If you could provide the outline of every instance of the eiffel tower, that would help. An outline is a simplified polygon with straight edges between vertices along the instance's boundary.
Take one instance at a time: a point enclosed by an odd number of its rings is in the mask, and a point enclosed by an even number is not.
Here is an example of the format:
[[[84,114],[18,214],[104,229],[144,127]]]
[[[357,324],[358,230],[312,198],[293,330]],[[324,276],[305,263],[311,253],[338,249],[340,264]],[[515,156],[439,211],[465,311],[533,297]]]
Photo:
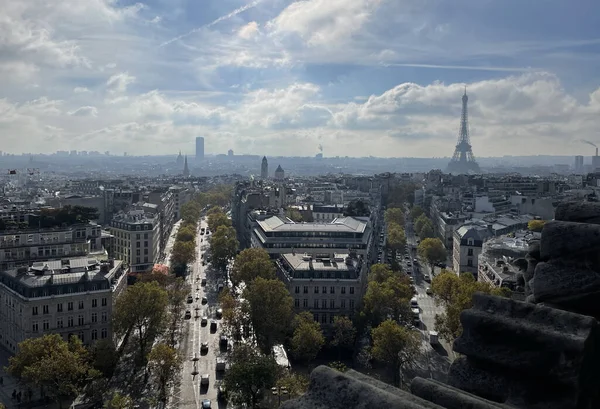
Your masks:
[[[468,120],[468,110],[467,105],[468,99],[465,86],[465,92],[462,98],[462,109],[460,127],[458,139],[454,154],[448,166],[448,173],[458,174],[481,173],[480,167],[476,161],[472,151],[472,147],[470,143]]]

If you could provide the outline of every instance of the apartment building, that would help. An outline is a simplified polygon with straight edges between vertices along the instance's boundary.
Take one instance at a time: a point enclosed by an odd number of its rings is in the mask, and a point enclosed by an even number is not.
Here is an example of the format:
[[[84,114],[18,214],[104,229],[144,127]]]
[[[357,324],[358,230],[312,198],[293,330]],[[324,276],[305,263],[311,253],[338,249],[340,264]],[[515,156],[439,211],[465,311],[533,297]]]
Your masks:
[[[458,274],[469,273],[477,277],[478,256],[481,254],[483,242],[494,233],[486,227],[478,224],[469,223],[460,227],[454,231],[453,248],[452,254],[453,270]]]
[[[256,226],[253,230],[251,241],[252,247],[263,248],[274,258],[281,254],[297,252],[311,254],[335,253],[342,254],[351,251],[364,258],[369,259],[374,247],[372,226],[368,217],[347,217],[337,218],[329,222],[297,223],[280,216],[273,216],[266,219],[256,221]]]
[[[363,265],[363,261],[354,254],[342,253],[327,253],[311,255],[305,254],[288,253],[280,256],[276,262],[278,277],[283,281],[294,300],[294,307],[297,312],[307,311],[313,314],[315,321],[321,323],[326,328],[332,324],[335,316],[343,316],[352,317],[362,298],[366,285],[366,269]]]
[[[518,288],[517,275],[519,268],[515,264],[516,259],[523,258],[527,255],[530,241],[540,237],[540,233],[524,232],[517,232],[509,236],[505,235],[489,239],[484,243],[481,254],[478,257],[478,266],[477,277],[478,281],[485,282],[495,287],[506,287],[510,289],[514,292],[523,292],[523,288]]]
[[[105,255],[101,242],[101,227],[94,222],[76,224],[69,226],[60,226],[32,229],[33,228],[6,230],[0,231],[0,269],[7,269],[28,265],[33,261],[59,259],[67,257],[74,257],[95,254],[99,256]]]
[[[337,218],[343,217],[343,206],[331,205],[312,205],[312,219],[317,222],[330,222]]]
[[[158,262],[161,256],[160,249],[160,240],[161,236],[160,227],[160,222],[158,214],[152,212],[147,205],[146,208],[133,210],[120,213],[114,216],[110,226],[110,232],[114,237],[114,258],[119,259],[129,266],[131,272],[142,272],[149,271],[156,262]]]
[[[76,334],[86,345],[100,339],[111,339],[113,335],[111,325],[113,306],[116,299],[124,290],[127,284],[126,271],[122,262],[114,260],[101,262],[96,259],[87,257],[57,260],[35,261],[32,266],[0,271],[0,343],[11,352],[16,352],[17,344],[26,339],[50,333],[60,333],[65,339]]]

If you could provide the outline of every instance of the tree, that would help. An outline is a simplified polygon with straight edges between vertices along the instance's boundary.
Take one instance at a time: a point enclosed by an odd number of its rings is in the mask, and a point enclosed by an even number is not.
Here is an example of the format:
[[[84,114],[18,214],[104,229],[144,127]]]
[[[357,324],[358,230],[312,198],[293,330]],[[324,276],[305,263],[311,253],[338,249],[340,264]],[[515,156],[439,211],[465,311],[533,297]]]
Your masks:
[[[157,380],[159,392],[159,399],[164,403],[166,403],[168,396],[168,391],[178,375],[182,360],[177,351],[172,347],[164,343],[156,344],[148,356],[148,364]]]
[[[255,278],[260,277],[267,279],[275,279],[275,267],[268,253],[263,248],[250,248],[242,251],[237,255],[231,273],[231,279],[234,286],[238,285],[242,282],[248,283],[252,282]]]
[[[275,385],[280,388],[284,388],[287,390],[289,399],[293,399],[298,397],[304,394],[308,389],[310,382],[309,378],[304,375],[287,371],[281,376],[280,376]]]
[[[321,349],[325,342],[320,324],[314,321],[312,314],[308,312],[302,312],[294,318],[294,326],[295,328],[291,342],[293,355],[298,359],[307,362],[313,361]]]
[[[259,401],[259,395],[260,391],[268,390],[275,385],[279,373],[279,369],[275,360],[271,354],[265,356],[261,354],[248,344],[240,343],[234,349],[230,357],[230,367],[225,375],[224,382],[226,388],[232,400],[235,405],[247,405],[252,408],[256,407]]]
[[[105,402],[103,408],[106,409],[133,409],[134,405],[133,400],[127,395],[122,395],[116,391],[110,399]]]
[[[394,375],[394,382],[398,382],[399,372],[402,366],[412,361],[419,355],[421,340],[419,332],[410,330],[400,325],[393,320],[390,319],[383,322],[376,328],[372,330],[373,345],[372,352],[374,357],[378,360],[387,363],[393,371]]]
[[[371,265],[368,280],[370,281],[374,281],[382,283],[383,282],[395,275],[395,274],[388,265],[380,263]]]
[[[193,201],[189,201],[181,206],[180,212],[182,220],[187,224],[192,224],[190,225],[196,226],[201,215],[202,208],[197,202]]]
[[[418,246],[418,252],[419,256],[427,261],[431,265],[432,271],[435,263],[445,262],[447,257],[447,253],[445,248],[443,244],[440,239],[436,238],[429,238],[422,240]]]
[[[370,216],[370,212],[369,208],[363,201],[359,199],[354,200],[350,201],[344,211],[344,216],[361,217],[366,217]]]
[[[113,315],[113,326],[115,333],[122,336],[131,331],[136,335],[138,339],[140,356],[143,360],[146,356],[146,350],[155,338],[162,330],[165,322],[168,299],[167,292],[155,282],[139,283],[127,288],[124,294],[119,297],[116,302]]]
[[[429,238],[435,238],[432,224],[430,223],[428,219],[428,222],[424,224],[418,234],[420,239],[423,240]]]
[[[208,216],[207,223],[210,230],[214,232],[221,226],[230,227],[231,225],[231,221],[224,213],[220,212],[218,213],[213,213]]]
[[[179,241],[187,242],[191,242],[195,241],[196,233],[196,226],[192,225],[184,225],[179,228],[179,229],[177,233],[176,240]]]
[[[444,308],[444,312],[435,316],[435,328],[441,337],[451,344],[462,332],[462,326],[460,322],[460,315],[464,310],[472,307],[472,297],[475,292],[480,292],[493,295],[509,297],[510,291],[505,288],[496,288],[484,282],[477,282],[472,274],[466,274],[458,275],[449,271],[444,270],[432,279],[431,287],[433,292],[436,303]]]
[[[206,213],[206,215],[209,216],[213,214],[222,214],[223,212],[222,208],[218,206],[212,206]]]
[[[175,265],[186,265],[194,261],[196,257],[196,247],[195,242],[185,241],[180,241],[176,240],[173,246],[172,250],[171,259],[171,263]]]
[[[421,230],[425,224],[429,223],[432,227],[433,225],[430,219],[424,214],[422,214],[417,219],[413,219],[415,220],[414,225],[414,230],[418,235]]]
[[[405,222],[404,213],[402,209],[397,207],[390,207],[385,211],[384,218],[387,225],[391,224],[392,223],[396,224],[400,226],[404,226]]]
[[[248,309],[246,304],[242,304],[241,302],[234,298],[228,288],[225,288],[219,295],[219,302],[223,310],[222,327],[224,333],[236,340],[241,340],[243,334],[242,330],[245,328],[249,328],[250,320],[248,314]]]
[[[136,278],[136,282],[155,282],[159,284],[163,288],[167,287],[171,281],[173,277],[169,273],[169,269],[166,265],[160,264],[155,264],[151,272],[149,273],[138,274]]]
[[[50,334],[37,338],[30,338],[19,343],[16,355],[10,358],[7,369],[9,373],[31,387],[39,387],[44,388],[46,394],[62,408],[62,399],[67,398],[73,398],[78,395],[89,381],[100,376],[99,372],[92,368],[90,356],[87,350],[77,336],[72,336],[67,343],[59,334]]]
[[[210,240],[210,246],[214,265],[220,269],[225,269],[231,259],[236,255],[239,245],[236,235],[235,229],[231,227],[219,226],[217,230],[213,234]]]
[[[530,231],[537,232],[541,232],[546,222],[545,220],[530,220],[528,223],[528,228]]]
[[[104,377],[109,378],[111,377],[117,365],[119,358],[116,348],[112,340],[108,339],[103,339],[95,342],[91,352],[93,367],[101,373]]]
[[[168,305],[170,316],[170,329],[169,327],[171,345],[175,345],[175,338],[179,324],[183,318],[183,314],[184,304],[191,291],[191,286],[182,278],[180,277],[173,280],[167,287],[167,293]]]
[[[244,289],[244,298],[247,302],[248,313],[256,336],[258,345],[264,353],[270,353],[273,346],[284,341],[289,330],[293,314],[293,300],[283,282],[279,280],[269,280],[258,277]]]
[[[351,350],[355,344],[356,334],[356,330],[353,325],[352,321],[348,318],[343,316],[335,316],[333,326],[333,336],[330,342],[331,345],[338,348],[338,357],[340,356],[342,350]]]
[[[423,209],[419,206],[414,206],[410,211],[410,215],[413,221],[414,220],[418,219],[421,215],[424,215],[424,213]]]
[[[369,281],[363,301],[365,310],[369,315],[372,322],[376,324],[390,316],[397,321],[408,321],[410,311],[409,302],[413,294],[409,279],[403,276],[395,275],[382,282],[373,281]]]
[[[387,246],[392,250],[393,254],[393,259],[396,260],[396,254],[399,250],[403,249],[406,245],[406,237],[404,229],[399,225],[391,222],[388,226]]]
[[[286,217],[295,222],[298,223],[303,221],[303,217],[299,210],[298,210],[294,208],[288,208],[286,211]]]

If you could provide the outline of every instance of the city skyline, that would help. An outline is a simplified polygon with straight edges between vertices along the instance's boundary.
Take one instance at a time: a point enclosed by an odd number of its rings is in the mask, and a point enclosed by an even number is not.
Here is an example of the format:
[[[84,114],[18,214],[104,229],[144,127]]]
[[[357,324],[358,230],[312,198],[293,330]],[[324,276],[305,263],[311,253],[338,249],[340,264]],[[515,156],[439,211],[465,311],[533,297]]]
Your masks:
[[[450,5],[437,1],[422,3],[362,0],[252,1],[226,0],[202,2],[156,0],[140,3],[97,0],[84,6],[72,0],[50,5],[37,0],[26,3],[8,0],[5,5],[3,57],[0,67],[4,99],[0,99],[0,125],[6,152],[50,152],[75,149],[158,155],[192,150],[196,135],[206,137],[206,155],[233,152],[272,156],[314,156],[322,145],[324,156],[451,157],[459,130],[462,92],[468,86],[471,142],[477,157],[529,154],[593,155],[593,149],[581,141],[600,142],[597,129],[600,101],[597,20],[600,6],[586,0],[572,7],[559,0],[544,2],[544,9],[512,0],[500,3],[459,1]]]

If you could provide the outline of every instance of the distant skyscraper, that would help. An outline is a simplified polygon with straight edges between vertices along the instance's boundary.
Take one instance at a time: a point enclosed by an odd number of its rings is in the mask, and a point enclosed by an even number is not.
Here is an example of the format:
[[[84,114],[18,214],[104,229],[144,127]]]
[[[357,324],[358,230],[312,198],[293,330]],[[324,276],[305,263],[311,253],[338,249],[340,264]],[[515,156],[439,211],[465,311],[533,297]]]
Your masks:
[[[584,156],[580,155],[576,155],[578,156],[575,156],[574,169],[575,173],[579,174],[583,172]]]
[[[481,173],[480,168],[474,157],[470,140],[468,124],[468,111],[467,106],[468,98],[465,87],[465,92],[462,98],[462,109],[460,127],[458,140],[453,157],[448,166],[448,172],[456,174]]]
[[[234,155],[234,151],[231,149],[228,150],[228,155],[229,157],[233,157]]]
[[[261,179],[267,179],[269,174],[268,171],[268,162],[266,156],[264,156],[262,160],[261,167]]]
[[[281,165],[278,165],[274,175],[275,176],[275,180],[282,181],[283,181],[285,177],[285,173]]]
[[[203,160],[204,158],[204,138],[202,137],[197,137],[196,140],[196,160]]]

